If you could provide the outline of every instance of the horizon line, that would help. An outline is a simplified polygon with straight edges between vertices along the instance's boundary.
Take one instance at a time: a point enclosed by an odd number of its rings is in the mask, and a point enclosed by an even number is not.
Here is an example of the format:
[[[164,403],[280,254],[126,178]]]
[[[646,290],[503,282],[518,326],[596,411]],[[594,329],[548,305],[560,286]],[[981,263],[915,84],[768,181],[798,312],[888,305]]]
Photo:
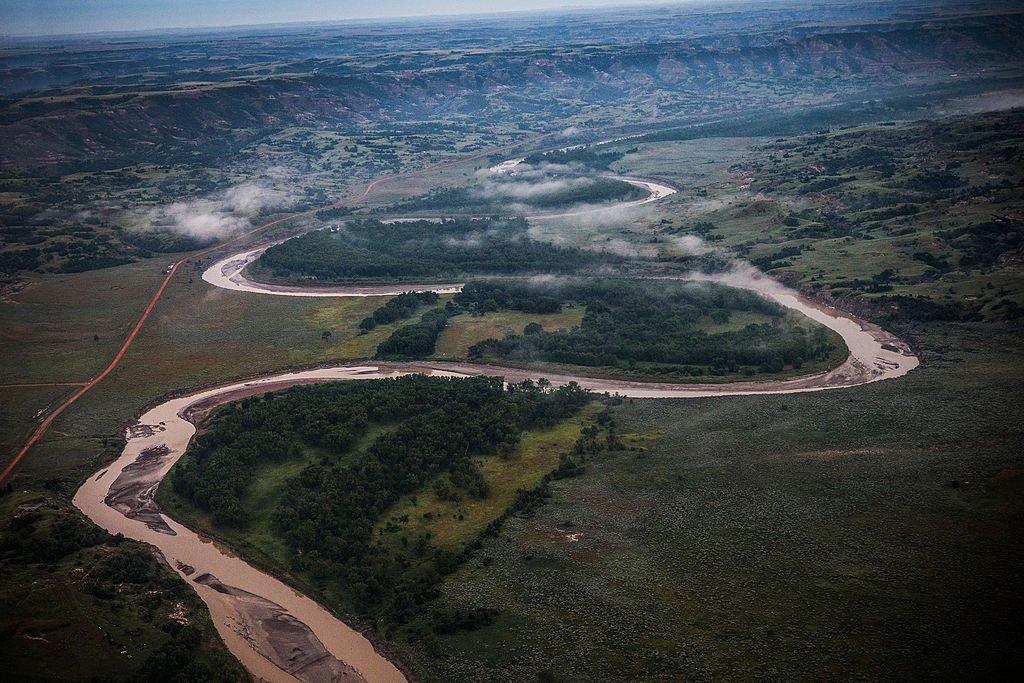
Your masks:
[[[645,0],[641,2],[603,5],[572,4],[557,8],[511,9],[464,13],[383,15],[345,18],[227,24],[168,25],[133,29],[115,29],[75,32],[34,33],[0,32],[0,40],[55,39],[126,36],[158,36],[193,31],[209,32],[260,29],[349,25],[379,25],[391,23],[408,23],[442,21],[468,21],[514,15],[525,17],[543,15],[553,16],[584,13],[601,13],[628,10],[638,10],[648,7],[693,6],[722,6],[744,4],[776,4],[771,0]],[[824,4],[829,4],[829,0],[817,0]]]

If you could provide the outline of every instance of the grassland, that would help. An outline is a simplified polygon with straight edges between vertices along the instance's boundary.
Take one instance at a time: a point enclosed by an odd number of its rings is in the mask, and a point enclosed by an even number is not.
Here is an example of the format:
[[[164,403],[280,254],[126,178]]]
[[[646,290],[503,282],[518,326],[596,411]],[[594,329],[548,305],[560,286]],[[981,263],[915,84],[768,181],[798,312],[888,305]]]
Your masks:
[[[359,338],[358,322],[380,304],[380,299],[358,299],[287,302],[218,290],[202,282],[196,269],[178,276],[121,367],[60,418],[17,470],[12,481],[14,492],[0,498],[0,529],[8,528],[23,501],[70,511],[70,497],[83,478],[121,451],[124,425],[147,404],[172,391],[293,365],[367,355],[345,345]],[[78,569],[93,562],[87,549],[55,564],[3,563],[2,620],[0,624],[0,652],[17,680],[87,680],[92,676],[131,679],[167,639],[157,623],[138,617],[148,586],[125,585],[117,602],[99,600],[85,593]],[[31,286],[0,301],[0,317],[20,321],[5,342],[4,379],[13,382],[75,381],[89,377],[106,363],[160,281],[163,263],[152,260],[83,274],[38,277]],[[74,389],[62,387],[0,387],[0,422],[5,455],[13,453],[36,422],[34,415]],[[185,603],[192,618],[208,619],[200,604]],[[165,569],[165,580],[184,589],[186,599],[196,597]],[[32,332],[31,314],[47,332],[44,336]],[[216,636],[203,647],[219,650]],[[329,341],[322,338],[323,330],[333,331]],[[48,327],[50,319],[63,323]]]
[[[469,347],[485,339],[500,339],[511,333],[521,333],[526,325],[534,321],[546,330],[569,329],[579,324],[583,317],[584,307],[574,306],[564,306],[561,312],[548,314],[530,314],[518,311],[503,310],[488,313],[479,316],[461,315],[449,319],[448,325],[438,338],[435,356],[440,359],[465,359]]]
[[[121,366],[57,424],[54,432],[43,441],[23,473],[47,477],[58,473],[73,479],[87,474],[71,467],[62,453],[69,444],[54,443],[63,440],[76,441],[84,454],[95,449],[85,445],[120,435],[122,424],[142,406],[171,391],[289,366],[366,356],[345,346],[359,336],[358,322],[382,302],[380,298],[284,301],[277,297],[250,296],[211,287],[198,278],[205,261],[178,277]],[[16,317],[31,306],[46,320],[47,315],[67,322],[49,340],[28,335],[12,345],[4,369],[10,381],[25,382],[75,381],[88,378],[108,361],[118,340],[125,335],[161,278],[160,264],[151,261],[72,276],[45,278],[0,304],[0,315]],[[26,393],[39,390],[7,389],[0,391],[0,399],[18,403]],[[96,329],[108,337],[109,354],[102,352],[103,335],[98,343],[91,339]],[[52,462],[46,452],[52,447],[55,453]],[[332,333],[329,339],[323,339],[324,330]]]
[[[153,262],[146,264],[132,264],[113,271],[94,271],[73,275],[61,275],[35,280],[21,291],[0,300],[0,308],[5,323],[0,330],[0,339],[8,361],[0,369],[0,383],[85,381],[99,372],[119,348],[131,325],[159,284],[162,264]]]
[[[22,445],[34,426],[37,417],[56,406],[73,391],[75,387],[9,387],[0,387],[0,405],[4,406],[0,414],[0,446],[5,454],[16,452]]]
[[[546,475],[558,468],[561,459],[570,453],[582,427],[593,422],[602,405],[596,402],[586,408],[579,416],[562,421],[557,426],[525,433],[516,451],[507,458],[489,458],[478,461],[479,468],[490,489],[488,497],[482,499],[440,500],[431,485],[401,499],[382,515],[373,532],[387,543],[398,544],[397,539],[406,536],[412,538],[427,534],[433,546],[452,552],[461,552],[489,524],[503,514],[514,502],[519,492],[533,490]]]
[[[1020,271],[1022,197],[1020,167],[1014,161],[1024,115],[1020,110],[898,125],[871,125],[799,137],[753,141],[744,160],[734,158],[725,177],[719,164],[702,179],[691,169],[689,173],[697,185],[670,200],[685,206],[660,224],[652,241],[667,250],[674,236],[690,235],[742,255],[774,277],[812,288],[819,296],[871,307],[875,313],[907,318],[928,314],[946,318],[982,317],[993,319],[1016,318],[1024,301],[1024,283]],[[645,145],[621,162],[657,170],[666,164],[665,149]],[[728,153],[741,140],[717,143]]]
[[[902,379],[839,392],[687,401],[630,401],[613,411],[623,430],[649,436],[643,453],[610,454],[590,464],[584,476],[554,484],[552,501],[530,518],[512,520],[503,536],[485,544],[480,559],[447,579],[441,598],[455,608],[489,607],[500,611],[493,625],[443,637],[432,651],[403,645],[400,653],[430,680],[530,680],[539,676],[557,680],[805,678],[987,675],[1020,665],[1016,619],[1022,601],[1014,578],[1024,553],[1018,529],[1022,516],[1024,404],[1015,389],[1022,380],[1022,354],[1014,332],[991,325],[944,327],[920,329],[925,365]]]

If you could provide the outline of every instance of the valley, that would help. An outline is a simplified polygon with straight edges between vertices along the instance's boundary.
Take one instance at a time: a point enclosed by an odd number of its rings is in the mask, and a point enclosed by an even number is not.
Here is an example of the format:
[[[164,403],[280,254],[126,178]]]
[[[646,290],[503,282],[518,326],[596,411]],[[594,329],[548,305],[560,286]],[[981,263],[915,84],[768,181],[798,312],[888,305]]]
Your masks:
[[[1021,473],[1022,167],[1020,8],[1006,3],[843,3],[743,3],[715,8],[679,5],[425,19],[0,40],[0,220],[0,445],[0,660],[17,680],[332,681],[795,679],[990,677],[1019,660]]]

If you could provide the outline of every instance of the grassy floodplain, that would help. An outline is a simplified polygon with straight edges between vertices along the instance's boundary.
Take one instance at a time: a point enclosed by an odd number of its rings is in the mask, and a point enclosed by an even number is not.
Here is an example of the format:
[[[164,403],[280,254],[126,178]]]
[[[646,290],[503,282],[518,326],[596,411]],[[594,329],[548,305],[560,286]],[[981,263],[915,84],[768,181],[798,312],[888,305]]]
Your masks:
[[[442,499],[429,486],[404,497],[385,511],[378,521],[374,532],[380,535],[388,534],[388,525],[401,525],[402,533],[414,537],[428,533],[434,545],[449,551],[460,552],[489,524],[507,510],[514,503],[518,492],[533,490],[546,475],[557,469],[562,458],[569,454],[583,427],[592,424],[601,406],[595,401],[579,415],[548,428],[526,432],[515,455],[509,459],[489,458],[479,466],[490,488],[490,496],[480,500],[467,499],[456,501]],[[391,535],[390,540],[394,542],[401,536]]]
[[[363,357],[367,354],[346,349],[346,343],[358,336],[358,321],[383,302],[383,298],[283,301],[275,297],[246,296],[210,287],[199,278],[203,263],[188,267],[166,294],[121,366],[62,419],[21,471],[38,479],[61,475],[70,481],[87,473],[85,469],[69,470],[64,450],[76,442],[83,453],[73,463],[90,462],[101,439],[120,437],[121,425],[144,405],[169,392],[284,367]],[[53,302],[35,307],[44,320],[56,311],[68,321],[51,341],[26,337],[10,345],[10,362],[3,365],[12,382],[81,381],[101,369],[141,312],[161,276],[160,263],[147,262],[78,275],[42,279],[0,304],[5,315],[22,315],[32,300]],[[6,389],[0,396],[16,405],[26,396],[39,396],[39,408],[50,398],[44,390]],[[88,291],[108,292],[122,304],[108,310],[105,299],[87,299]],[[92,340],[97,330],[101,336],[99,343]],[[71,364],[65,373],[64,358]],[[333,333],[324,340],[324,330]]]
[[[1020,664],[1016,620],[1021,598],[1012,579],[1024,550],[1017,529],[1024,513],[1021,503],[1024,406],[1013,388],[1021,382],[1021,353],[1015,334],[996,325],[919,328],[917,338],[925,349],[925,365],[903,379],[848,390],[779,397],[745,397],[680,401],[628,401],[613,413],[624,431],[646,435],[645,453],[611,453],[589,465],[585,476],[556,483],[551,502],[485,545],[478,561],[447,579],[442,598],[458,608],[493,607],[500,615],[491,626],[442,638],[433,652],[404,644],[400,651],[428,680],[481,679],[619,680],[623,678],[900,677],[910,672],[991,674]]]
[[[562,421],[554,427],[527,431],[515,453],[508,458],[489,457],[479,460],[480,470],[490,489],[490,494],[484,499],[440,500],[433,491],[432,481],[390,506],[379,518],[373,533],[394,552],[399,551],[398,539],[430,533],[431,545],[448,552],[459,552],[511,506],[518,492],[533,490],[545,476],[557,468],[561,458],[570,453],[582,427],[592,423],[601,405],[596,403],[586,407],[579,415]],[[344,454],[333,455],[323,450],[305,447],[299,459],[263,465],[243,501],[247,522],[241,527],[218,525],[213,519],[167,485],[159,487],[158,498],[161,507],[175,518],[222,541],[274,574],[288,578],[289,582],[317,595],[330,606],[358,622],[363,617],[352,612],[352,600],[345,587],[329,577],[295,569],[292,554],[273,519],[273,513],[282,497],[287,481],[309,465],[327,460],[341,467],[350,465],[360,452],[382,435],[394,429],[396,425],[375,425]],[[397,535],[384,527],[397,524],[402,532]]]
[[[567,329],[579,324],[585,311],[580,307],[564,306],[561,312],[546,314],[532,314],[519,311],[506,310],[489,313],[479,316],[457,316],[451,319],[448,325],[438,338],[435,356],[440,359],[464,359],[470,347],[479,342],[488,339],[500,339],[511,333],[520,333],[528,323],[535,322],[547,330]]]

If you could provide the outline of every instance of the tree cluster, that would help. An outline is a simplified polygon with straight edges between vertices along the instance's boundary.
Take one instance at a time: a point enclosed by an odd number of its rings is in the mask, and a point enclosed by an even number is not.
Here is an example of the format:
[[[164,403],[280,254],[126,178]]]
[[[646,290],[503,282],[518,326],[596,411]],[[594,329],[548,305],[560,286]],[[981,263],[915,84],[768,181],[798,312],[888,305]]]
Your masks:
[[[361,321],[359,325],[360,329],[367,331],[374,329],[377,325],[386,325],[410,317],[419,307],[436,304],[439,296],[433,292],[406,292],[388,300],[384,305],[374,310],[372,314]]]
[[[475,187],[442,187],[400,205],[398,209],[406,211],[436,211],[448,213],[470,210],[479,213],[497,213],[508,211],[507,207],[524,205],[535,209],[550,210],[581,204],[597,204],[640,199],[646,196],[645,190],[631,183],[619,179],[603,177],[586,177],[575,183],[570,180],[581,178],[558,173],[531,179],[536,188],[525,194],[521,193],[518,178],[514,175],[503,181],[493,181],[487,188]],[[549,187],[543,184],[546,179],[551,181]]]
[[[565,297],[553,292],[549,293],[545,290],[536,287],[516,286],[504,282],[488,281],[473,281],[466,284],[460,292],[452,300],[463,309],[473,312],[483,314],[504,309],[539,314],[560,312]]]
[[[397,329],[385,340],[378,345],[375,354],[375,358],[390,360],[412,359],[425,358],[434,352],[437,339],[446,326],[449,318],[453,312],[453,307],[446,306],[445,308],[429,310],[422,315],[418,323],[403,326]]]
[[[730,372],[778,372],[787,366],[799,367],[808,360],[827,357],[833,347],[823,327],[811,331],[798,325],[784,324],[782,308],[756,294],[737,289],[717,286],[600,280],[572,282],[546,289],[515,282],[491,282],[466,288],[454,300],[466,310],[490,311],[501,307],[530,311],[553,309],[571,301],[587,306],[581,325],[569,330],[545,331],[534,326],[520,334],[480,342],[469,349],[470,358],[489,358],[521,362],[542,361],[575,365],[657,370],[684,367],[686,374],[702,374],[705,366],[715,375]],[[706,332],[701,324],[707,320],[719,323],[727,322],[734,311],[754,311],[773,317],[773,322],[750,324],[736,331]]]
[[[333,455],[351,450],[354,440],[371,424],[392,425],[368,447],[343,463],[329,456],[308,465],[288,480],[274,515],[277,530],[295,552],[295,565],[318,576],[338,580],[351,598],[351,608],[387,624],[403,624],[418,616],[429,624],[432,617],[423,610],[435,595],[437,582],[464,558],[431,547],[426,538],[414,539],[407,551],[422,561],[414,563],[374,541],[373,530],[379,515],[401,497],[437,480],[456,497],[486,497],[490,492],[473,458],[513,450],[524,429],[550,425],[578,411],[592,396],[574,384],[553,391],[544,383],[525,382],[504,388],[501,378],[452,378],[409,376],[393,379],[294,388],[264,397],[246,399],[219,410],[208,431],[196,439],[171,476],[172,486],[202,508],[213,510],[220,523],[245,524],[241,500],[261,464],[301,456],[299,449],[312,444]],[[438,613],[438,629],[451,628],[464,617]],[[223,496],[233,497],[239,514],[223,515]]]
[[[613,163],[625,156],[625,152],[615,151],[599,152],[591,147],[577,147],[577,148],[534,153],[524,159],[525,163],[533,165],[543,164],[574,165],[581,165],[596,169],[607,169]]]
[[[528,224],[524,218],[493,219],[455,218],[439,222],[427,220],[386,224],[376,220],[353,221],[338,229],[314,231],[269,248],[257,262],[257,270],[265,269],[278,278],[314,278],[321,281],[343,282],[363,279],[456,278],[476,274],[568,273],[607,261],[608,257],[577,249],[532,240],[527,233]]]

